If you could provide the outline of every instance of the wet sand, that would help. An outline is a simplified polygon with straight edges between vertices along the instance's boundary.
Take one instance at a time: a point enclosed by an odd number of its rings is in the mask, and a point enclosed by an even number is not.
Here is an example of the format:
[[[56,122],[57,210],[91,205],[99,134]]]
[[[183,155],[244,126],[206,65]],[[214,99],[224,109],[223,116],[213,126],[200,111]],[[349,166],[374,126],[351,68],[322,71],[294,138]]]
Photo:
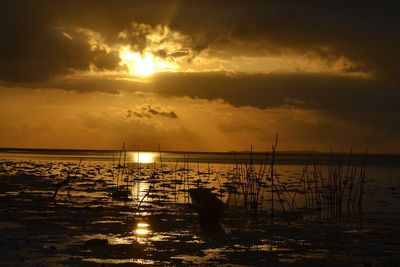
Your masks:
[[[196,212],[190,206],[190,200],[185,189],[201,184],[214,189],[227,202],[227,194],[223,184],[229,179],[233,166],[214,164],[211,173],[208,164],[176,167],[172,164],[164,166],[162,179],[153,176],[153,164],[144,164],[138,169],[141,174],[133,174],[128,182],[132,191],[131,200],[127,202],[114,200],[109,194],[115,187],[115,164],[108,162],[84,161],[79,169],[78,179],[72,184],[69,196],[67,187],[61,189],[53,202],[55,186],[78,166],[78,161],[13,160],[3,159],[0,165],[0,259],[3,266],[112,266],[160,265],[285,266],[400,266],[400,213],[398,204],[400,197],[400,180],[395,177],[377,182],[375,176],[368,178],[365,208],[361,218],[353,218],[351,223],[347,220],[342,222],[295,220],[288,224],[277,207],[274,224],[271,225],[269,213],[261,210],[256,221],[248,216],[238,202],[231,201],[221,222],[220,229],[201,229]],[[276,168],[288,186],[295,184],[301,168]],[[178,181],[184,171],[189,182],[186,186]],[[149,191],[151,185],[156,187]]]

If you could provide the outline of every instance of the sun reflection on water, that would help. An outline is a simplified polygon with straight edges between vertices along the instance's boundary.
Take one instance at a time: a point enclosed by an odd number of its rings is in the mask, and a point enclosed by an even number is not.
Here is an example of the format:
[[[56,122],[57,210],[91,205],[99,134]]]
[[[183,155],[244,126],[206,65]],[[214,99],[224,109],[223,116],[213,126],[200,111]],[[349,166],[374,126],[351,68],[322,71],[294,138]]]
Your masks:
[[[150,230],[141,228],[137,229],[136,230],[136,234],[139,236],[147,236],[150,232]]]
[[[136,236],[137,242],[142,243],[140,244],[146,243],[148,238],[151,234],[151,232],[150,225],[146,222],[138,222],[137,224],[134,232]]]
[[[150,227],[149,226],[149,224],[147,223],[139,223],[138,222],[137,227],[144,228]]]
[[[136,192],[136,195],[137,201],[142,202],[147,202],[148,200],[148,195],[149,187],[150,187],[149,183],[145,182],[140,182],[140,181],[136,183],[133,188],[133,192]]]

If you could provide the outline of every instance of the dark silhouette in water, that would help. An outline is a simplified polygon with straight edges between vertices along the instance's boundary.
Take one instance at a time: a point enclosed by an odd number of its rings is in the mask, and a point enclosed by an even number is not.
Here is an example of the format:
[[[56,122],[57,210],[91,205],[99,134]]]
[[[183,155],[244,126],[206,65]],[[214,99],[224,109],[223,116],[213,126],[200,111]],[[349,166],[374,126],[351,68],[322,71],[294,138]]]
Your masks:
[[[199,219],[200,225],[203,231],[208,231],[206,232],[215,231],[220,231],[222,230],[219,224],[219,222],[225,210],[225,206],[223,202],[218,198],[216,194],[209,189],[205,188],[194,188],[189,190],[189,193],[192,200],[192,205],[199,215]]]

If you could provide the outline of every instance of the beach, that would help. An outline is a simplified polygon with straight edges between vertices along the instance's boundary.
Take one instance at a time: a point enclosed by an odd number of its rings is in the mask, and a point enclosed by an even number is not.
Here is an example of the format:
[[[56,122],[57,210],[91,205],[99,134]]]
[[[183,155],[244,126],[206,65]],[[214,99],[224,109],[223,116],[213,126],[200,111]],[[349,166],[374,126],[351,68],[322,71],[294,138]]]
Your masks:
[[[2,156],[0,171],[1,222],[0,226],[1,246],[1,261],[4,266],[103,266],[170,265],[268,266],[398,266],[400,259],[399,227],[400,223],[400,168],[396,166],[367,166],[365,193],[362,212],[355,212],[349,217],[345,214],[332,217],[321,212],[318,216],[286,210],[286,216],[282,211],[283,206],[278,200],[279,192],[275,192],[275,213],[271,223],[271,199],[266,195],[255,216],[243,207],[243,200],[229,193],[228,186],[237,165],[230,163],[208,163],[197,160],[166,161],[161,164],[158,153],[153,153],[153,163],[148,156],[137,156],[142,162],[132,159],[122,159],[117,151],[113,160],[101,158],[94,159],[59,157],[33,153],[29,155],[7,154]],[[198,215],[191,205],[191,199],[186,190],[199,186],[212,189],[227,206],[218,229],[205,229],[199,225]],[[305,166],[285,164],[281,165],[277,162],[275,169],[281,183],[288,187],[296,185]],[[129,199],[114,199],[111,192],[120,186],[130,189]],[[73,175],[77,177],[70,186],[62,187],[54,197],[55,190],[62,180]],[[118,164],[133,173],[118,174]],[[299,196],[297,206],[305,201]]]

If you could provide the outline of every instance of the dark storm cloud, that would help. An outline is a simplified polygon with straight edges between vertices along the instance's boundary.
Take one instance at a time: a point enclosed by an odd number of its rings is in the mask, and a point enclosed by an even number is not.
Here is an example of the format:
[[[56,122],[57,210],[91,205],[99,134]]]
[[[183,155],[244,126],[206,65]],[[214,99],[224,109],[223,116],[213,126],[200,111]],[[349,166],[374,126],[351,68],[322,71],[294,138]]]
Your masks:
[[[156,77],[154,81],[140,90],[148,90],[169,96],[188,96],[206,99],[215,99],[219,98],[235,106],[251,106],[261,108],[275,107],[284,105],[309,109],[338,110],[396,111],[400,111],[398,103],[400,96],[400,90],[392,84],[374,80],[332,75],[310,74],[244,74],[231,76],[218,73],[199,73],[181,74],[163,74]]]
[[[397,84],[399,75],[398,65],[400,41],[400,20],[398,15],[399,1],[377,1],[373,2],[361,1],[306,1],[192,1],[136,1],[120,0],[110,1],[92,0],[80,1],[76,0],[66,1],[49,0],[29,1],[15,0],[0,3],[0,32],[2,39],[0,46],[0,79],[11,81],[36,81],[75,70],[87,69],[91,62],[101,68],[111,69],[116,67],[117,57],[104,51],[91,51],[84,35],[79,33],[71,40],[62,35],[62,29],[87,28],[101,34],[109,44],[118,42],[117,33],[131,28],[132,22],[148,24],[152,26],[167,25],[171,28],[201,41],[192,43],[192,49],[202,50],[207,46],[222,50],[228,55],[241,55],[278,54],[288,50],[298,53],[312,52],[327,60],[342,56],[347,57],[359,64],[354,68],[374,72],[379,79],[389,80]]]
[[[45,2],[39,1],[3,1],[0,5],[0,33],[2,37],[0,44],[0,79],[4,81],[15,82],[34,82],[46,80],[51,77],[66,74],[74,70],[87,70],[91,64],[100,69],[113,69],[118,64],[117,55],[110,53],[99,47],[92,48],[89,43],[89,36],[83,31],[76,27],[71,27],[66,23],[59,23],[60,18],[56,12],[63,12],[59,9],[53,10],[48,7]]]
[[[154,75],[151,82],[146,83],[127,79],[123,76],[119,77],[94,76],[71,78],[62,78],[40,83],[15,83],[16,88],[21,87],[42,89],[43,88],[61,89],[70,91],[89,92],[103,92],[117,94],[121,91],[150,92],[168,97],[187,97],[211,100],[220,99],[236,107],[249,106],[263,109],[273,107],[286,106],[306,109],[327,110],[383,112],[400,112],[400,106],[397,101],[400,97],[400,91],[397,86],[380,80],[360,78],[349,76],[292,73],[282,74],[241,74],[231,75],[221,72],[213,72],[209,73],[166,73]],[[0,83],[3,87],[11,87],[11,83]]]
[[[398,81],[399,70],[398,66],[400,39],[400,20],[398,13],[400,5],[399,1],[381,1],[377,2],[357,1],[239,1],[214,1],[213,8],[208,9],[200,4],[188,1],[189,6],[187,16],[191,18],[192,24],[180,27],[188,32],[195,30],[203,32],[217,44],[230,46],[232,42],[238,47],[234,52],[255,55],[262,53],[269,53],[274,54],[281,53],[287,49],[300,53],[313,52],[323,58],[330,60],[342,56],[347,57],[359,64],[358,69],[371,71],[383,78],[389,78]],[[173,24],[177,27],[184,24],[182,18]],[[201,21],[205,17],[204,23],[195,23]]]

